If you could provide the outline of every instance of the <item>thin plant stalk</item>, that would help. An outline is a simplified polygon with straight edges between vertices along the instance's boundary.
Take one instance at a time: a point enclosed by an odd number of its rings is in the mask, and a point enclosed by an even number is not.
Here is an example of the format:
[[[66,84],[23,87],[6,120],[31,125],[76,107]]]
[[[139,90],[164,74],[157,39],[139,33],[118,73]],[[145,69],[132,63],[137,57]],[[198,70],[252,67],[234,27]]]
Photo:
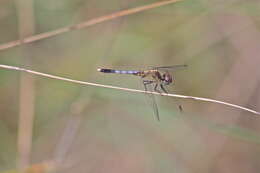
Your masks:
[[[0,45],[0,51],[24,44],[32,43],[33,42],[52,37],[61,34],[75,30],[77,30],[89,27],[97,24],[115,19],[121,17],[137,13],[151,9],[160,7],[166,5],[181,1],[183,0],[168,0],[166,1],[161,1],[146,5],[138,7],[125,10],[118,11],[108,15],[106,15],[92,19],[89,20],[81,23],[70,26],[64,27],[56,30],[43,33],[31,36],[21,39],[13,41]]]
[[[222,101],[212,99],[208,98],[199,97],[182,95],[176,94],[170,94],[154,92],[141,90],[126,88],[108,85],[101,84],[76,80],[58,76],[40,72],[35,71],[27,69],[14,66],[12,66],[0,64],[0,68],[3,68],[18,71],[29,73],[36,75],[54,79],[59,80],[65,81],[78,84],[85,85],[100,87],[114,89],[132,92],[139,93],[147,93],[164,96],[174,97],[179,98],[196,100],[201,101],[210,102],[218,104],[220,104],[235,108],[240,109],[245,111],[250,112],[257,115],[260,115],[260,112],[241,106],[234,104]]]

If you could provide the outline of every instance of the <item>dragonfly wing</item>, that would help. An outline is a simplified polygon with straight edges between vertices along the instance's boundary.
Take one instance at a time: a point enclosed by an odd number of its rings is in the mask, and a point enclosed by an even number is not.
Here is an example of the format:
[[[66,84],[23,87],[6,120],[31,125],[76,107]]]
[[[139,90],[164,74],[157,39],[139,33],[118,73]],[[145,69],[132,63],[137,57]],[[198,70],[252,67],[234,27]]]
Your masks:
[[[151,98],[152,104],[153,109],[156,117],[159,122],[160,120],[159,113],[157,104],[155,98],[153,94],[149,94]]]
[[[149,101],[151,105],[153,108],[153,110],[157,120],[160,121],[159,113],[158,108],[154,95],[149,93],[146,93],[146,96],[149,97]],[[153,91],[151,88],[151,84],[155,81],[143,81],[144,87],[146,92],[147,91]]]
[[[184,68],[188,66],[189,65],[184,64],[182,65],[177,65],[167,66],[153,67],[153,69],[156,69],[161,70],[159,69],[164,70],[173,70],[181,68]]]

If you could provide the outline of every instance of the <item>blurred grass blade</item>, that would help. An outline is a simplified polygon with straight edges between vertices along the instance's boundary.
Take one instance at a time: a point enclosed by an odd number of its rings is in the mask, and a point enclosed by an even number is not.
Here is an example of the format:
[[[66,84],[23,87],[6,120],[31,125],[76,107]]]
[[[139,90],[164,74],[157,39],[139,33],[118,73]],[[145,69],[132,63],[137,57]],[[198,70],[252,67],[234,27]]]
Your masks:
[[[26,44],[43,39],[49,38],[63,33],[69,32],[73,30],[76,30],[84,28],[107,21],[121,17],[133,14],[147,10],[155,8],[173,3],[183,0],[169,0],[167,1],[163,1],[157,2],[147,5],[130,9],[124,10],[107,15],[99,17],[83,22],[79,24],[74,25],[62,28],[52,31],[32,36],[18,40],[17,40],[0,45],[0,50],[4,50],[10,48],[24,44]]]

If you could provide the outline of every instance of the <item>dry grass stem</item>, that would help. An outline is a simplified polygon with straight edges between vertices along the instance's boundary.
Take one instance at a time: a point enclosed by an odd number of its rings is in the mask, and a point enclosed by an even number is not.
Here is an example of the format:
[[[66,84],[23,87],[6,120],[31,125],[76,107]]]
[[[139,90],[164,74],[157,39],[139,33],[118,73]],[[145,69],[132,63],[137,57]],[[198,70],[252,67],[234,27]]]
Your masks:
[[[25,72],[33,74],[40,76],[44,76],[45,77],[59,80],[66,81],[74,83],[83,85],[87,85],[99,87],[115,89],[127,91],[131,92],[142,93],[148,93],[158,95],[168,96],[173,97],[187,99],[199,100],[202,101],[215,103],[224,105],[232,107],[246,111],[250,112],[257,115],[260,115],[260,112],[241,106],[234,104],[222,101],[214,100],[215,99],[206,98],[191,96],[182,95],[174,94],[170,94],[154,92],[139,90],[135,89],[125,88],[115,86],[99,84],[95,83],[88,82],[76,80],[58,76],[44,73],[39,72],[23,68],[12,66],[0,64],[0,68],[2,68],[19,71]]]
[[[107,15],[99,17],[83,22],[79,24],[74,25],[62,28],[52,31],[35,35],[22,39],[13,41],[0,45],[0,50],[4,50],[10,48],[24,44],[26,44],[54,36],[64,33],[69,32],[73,30],[77,30],[88,27],[107,21],[121,17],[133,14],[147,10],[155,8],[169,4],[177,2],[183,0],[166,0],[168,1],[163,1],[157,2],[147,5],[130,9],[124,10]]]

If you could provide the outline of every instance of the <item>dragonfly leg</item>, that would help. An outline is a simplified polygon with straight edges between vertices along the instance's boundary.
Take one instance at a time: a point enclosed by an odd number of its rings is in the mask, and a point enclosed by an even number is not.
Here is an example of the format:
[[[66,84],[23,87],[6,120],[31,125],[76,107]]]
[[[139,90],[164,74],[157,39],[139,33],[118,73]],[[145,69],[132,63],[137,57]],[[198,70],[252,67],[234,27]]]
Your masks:
[[[164,84],[160,84],[161,89],[167,94],[168,94],[168,93],[164,86],[162,85]],[[182,105],[179,105],[178,107],[181,113],[183,110]]]
[[[154,89],[154,91],[155,91],[161,94],[161,91],[157,89],[158,85],[156,82]]]
[[[167,94],[168,94],[167,90],[164,88],[163,84],[160,84],[161,89]]]

